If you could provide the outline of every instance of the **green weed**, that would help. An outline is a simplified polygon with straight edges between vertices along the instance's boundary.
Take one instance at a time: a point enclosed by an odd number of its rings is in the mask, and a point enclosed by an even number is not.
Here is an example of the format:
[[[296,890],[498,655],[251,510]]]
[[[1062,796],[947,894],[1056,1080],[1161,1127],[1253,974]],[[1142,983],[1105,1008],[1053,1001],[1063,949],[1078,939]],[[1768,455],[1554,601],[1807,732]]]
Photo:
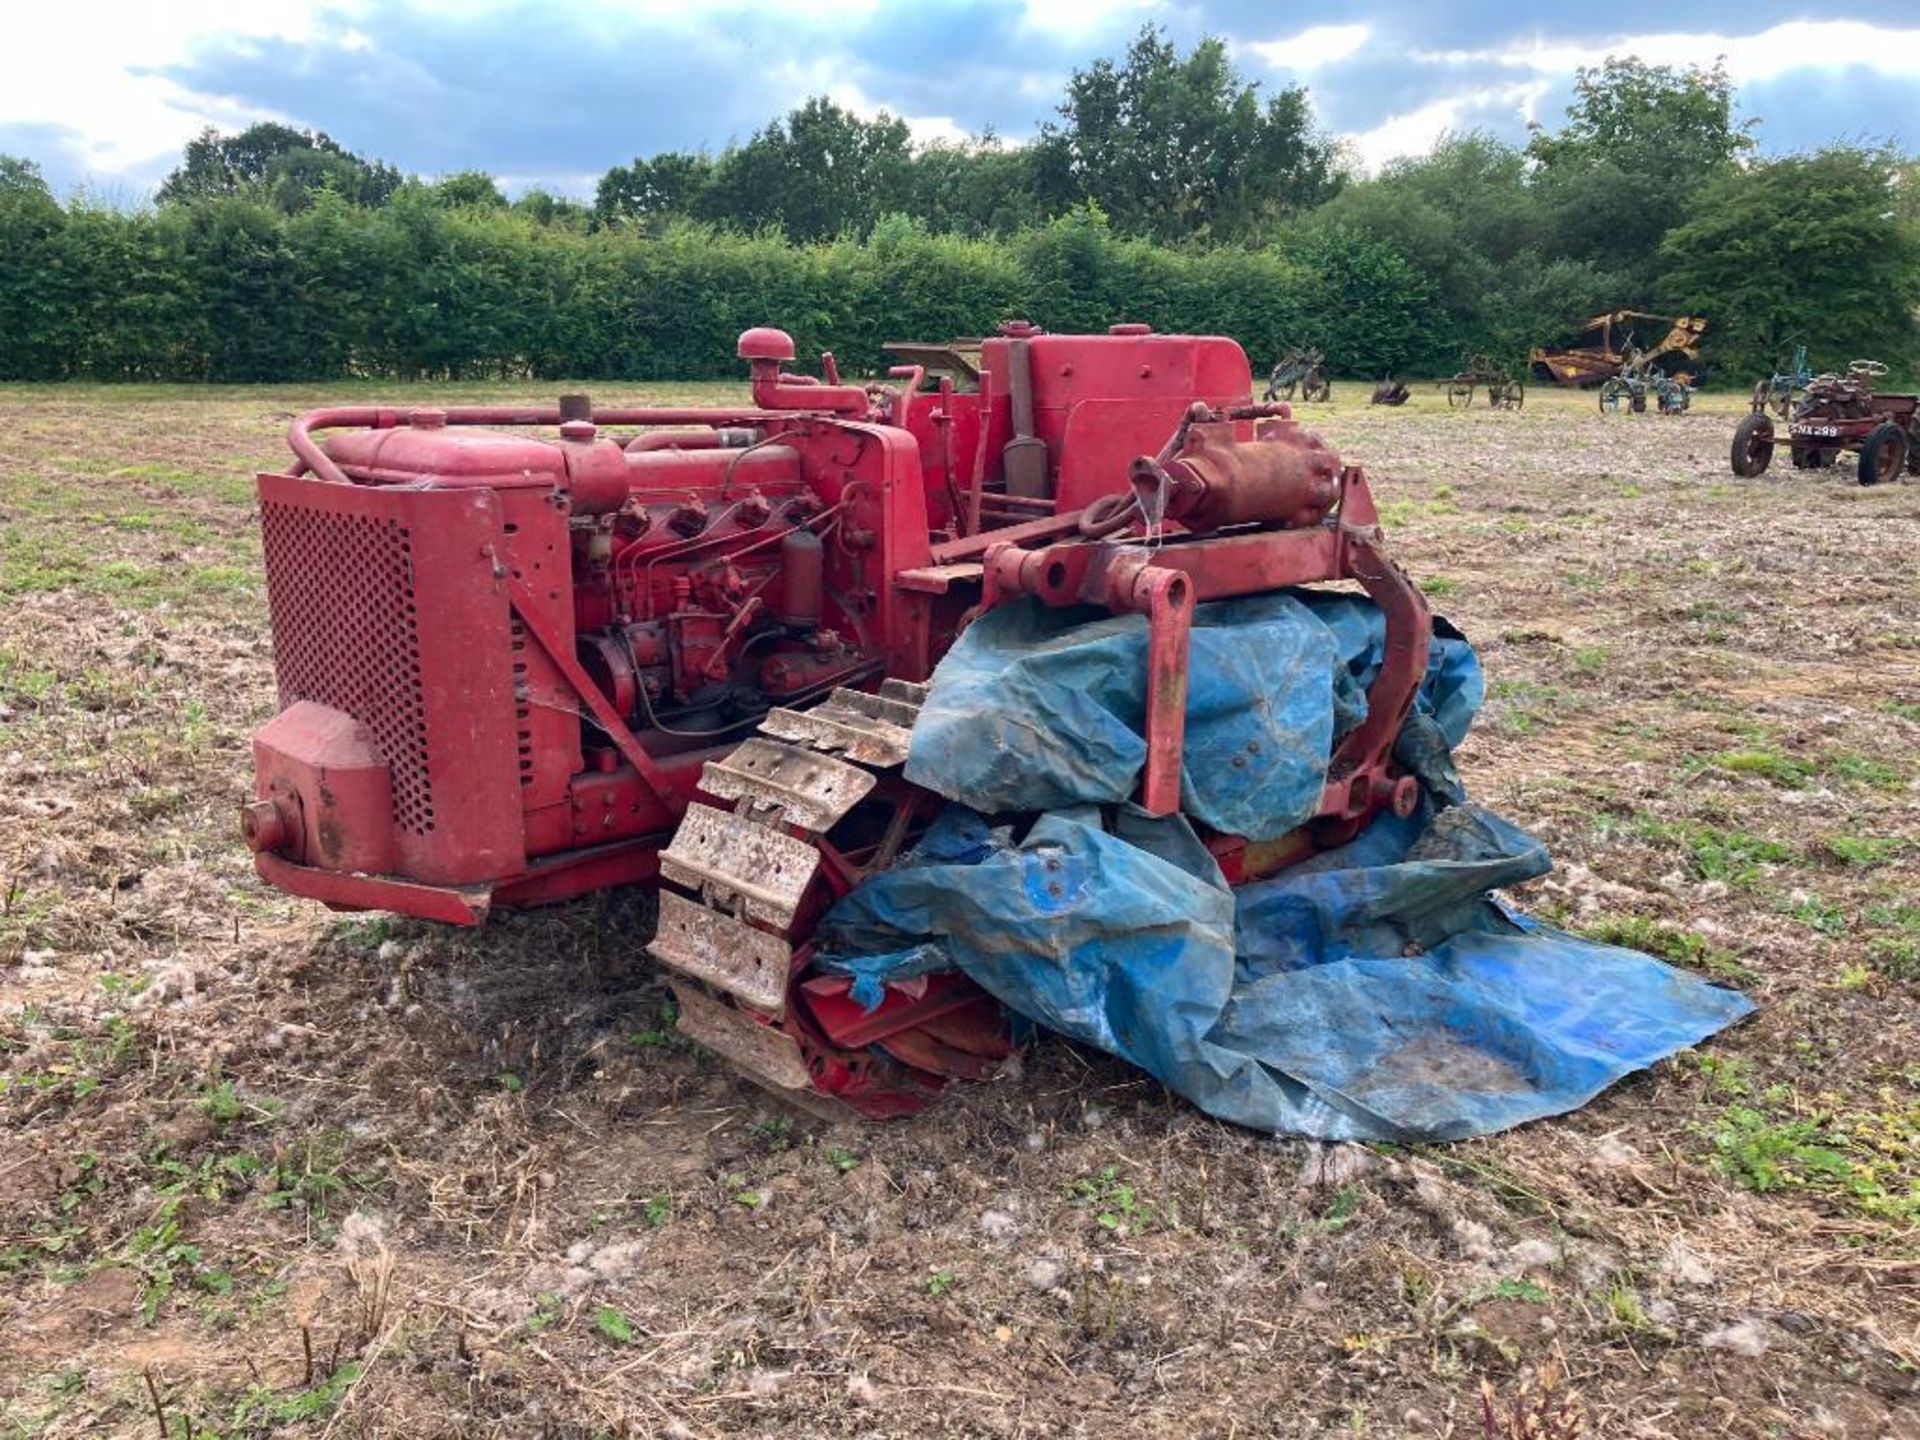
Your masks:
[[[263,1199],[268,1208],[302,1208],[317,1218],[325,1217],[346,1195],[350,1188],[369,1189],[367,1180],[349,1175],[342,1167],[352,1139],[343,1130],[325,1129],[306,1135],[283,1150],[271,1164],[271,1185]]]
[[[1903,935],[1891,936],[1876,936],[1869,941],[1869,965],[1886,979],[1903,982],[1920,981],[1920,942]]]
[[[178,1212],[178,1196],[165,1200],[153,1222],[136,1230],[126,1244],[124,1260],[141,1274],[143,1282],[139,1308],[144,1324],[152,1325],[174,1290],[183,1273],[190,1275],[200,1264],[203,1254],[201,1247],[186,1241],[182,1236]]]
[[[1819,1123],[1809,1119],[1777,1119],[1763,1110],[1745,1106],[1729,1106],[1713,1133],[1714,1164],[1721,1172],[1744,1187],[1763,1193],[1812,1182],[1842,1182],[1852,1171],[1846,1156],[1829,1144]]]
[[[555,1292],[541,1292],[536,1298],[535,1310],[523,1321],[524,1328],[531,1333],[537,1333],[550,1327],[562,1317],[564,1310],[563,1296]]]
[[[1068,1198],[1076,1204],[1092,1208],[1095,1212],[1096,1224],[1110,1230],[1151,1218],[1152,1208],[1138,1199],[1133,1187],[1120,1179],[1116,1166],[1103,1168],[1096,1176],[1078,1178],[1067,1187]]]
[[[1908,842],[1900,838],[1864,837],[1840,834],[1828,837],[1823,843],[1825,849],[1838,860],[1858,868],[1873,868],[1889,864],[1900,857],[1908,848]]]
[[[618,1344],[629,1345],[636,1343],[638,1338],[637,1332],[631,1321],[616,1307],[604,1304],[595,1311],[594,1328],[603,1337]]]
[[[1527,734],[1537,725],[1553,723],[1572,698],[1568,692],[1526,680],[1505,679],[1495,681],[1489,692],[1490,696],[1501,703],[1495,721],[1500,727],[1517,734]]]
[[[655,1026],[635,1032],[629,1038],[629,1043],[638,1048],[649,1049],[679,1049],[687,1043],[677,1030],[678,1009],[670,1000],[662,1003],[657,1015],[657,1022]]]
[[[342,1365],[318,1384],[288,1393],[277,1392],[257,1384],[248,1388],[234,1405],[225,1425],[230,1436],[271,1434],[291,1426],[304,1425],[328,1417],[359,1378],[363,1368],[355,1362]],[[217,1432],[202,1422],[191,1430],[194,1436],[218,1436]]]
[[[1904,774],[1896,765],[1882,759],[1850,753],[1842,752],[1827,757],[1824,768],[1835,780],[1878,790],[1892,790],[1904,785]]]
[[[203,1156],[196,1167],[164,1154],[153,1162],[153,1169],[160,1180],[155,1189],[163,1195],[195,1194],[209,1200],[232,1198],[246,1193],[253,1181],[266,1167],[266,1163],[250,1152]]]
[[[1809,762],[1763,749],[1744,749],[1720,752],[1709,757],[1709,763],[1716,768],[1734,774],[1757,776],[1783,788],[1797,789],[1803,787],[1816,770]]]
[[[222,1079],[204,1084],[196,1104],[218,1128],[244,1121],[248,1123],[269,1124],[277,1122],[285,1110],[285,1102],[265,1097],[256,1097],[242,1093],[236,1082],[230,1079]]]
[[[1757,974],[1738,960],[1730,951],[1711,945],[1701,935],[1639,916],[1605,914],[1578,928],[1578,933],[1604,944],[1642,951],[1668,961],[1745,983],[1758,979]]]
[[[793,1142],[793,1121],[785,1116],[776,1116],[753,1124],[749,1129],[749,1136],[768,1152],[783,1152],[790,1148]]]
[[[1765,837],[1694,822],[1668,822],[1645,818],[1635,821],[1631,828],[1644,839],[1680,843],[1686,848],[1698,877],[1705,880],[1722,882],[1737,887],[1751,886],[1763,875],[1765,866],[1783,863],[1796,857],[1791,845]]]
[[[1845,908],[1812,893],[1804,893],[1778,902],[1781,911],[1820,934],[1835,937],[1845,934],[1851,926],[1851,917]]]
[[[1606,1315],[1605,1324],[1609,1333],[1620,1338],[1665,1338],[1670,1332],[1652,1320],[1648,1315],[1631,1276],[1624,1271],[1614,1276],[1602,1298]]]

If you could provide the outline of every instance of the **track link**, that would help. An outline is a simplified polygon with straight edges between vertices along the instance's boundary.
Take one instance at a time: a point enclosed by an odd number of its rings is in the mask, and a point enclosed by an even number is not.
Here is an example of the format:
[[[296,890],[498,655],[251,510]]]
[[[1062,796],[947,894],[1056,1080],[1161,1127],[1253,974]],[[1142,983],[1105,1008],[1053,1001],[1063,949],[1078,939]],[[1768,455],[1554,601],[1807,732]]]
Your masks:
[[[703,766],[701,790],[732,805],[731,810],[694,802],[660,857],[662,878],[680,889],[661,888],[658,930],[648,950],[666,967],[677,1000],[679,1030],[772,1092],[816,1113],[844,1116],[853,1112],[815,1089],[819,1065],[812,1044],[789,1007],[805,907],[822,865],[821,841],[906,758],[913,724],[927,695],[926,685],[889,679],[874,694],[842,688],[807,710],[774,709],[736,750]]]

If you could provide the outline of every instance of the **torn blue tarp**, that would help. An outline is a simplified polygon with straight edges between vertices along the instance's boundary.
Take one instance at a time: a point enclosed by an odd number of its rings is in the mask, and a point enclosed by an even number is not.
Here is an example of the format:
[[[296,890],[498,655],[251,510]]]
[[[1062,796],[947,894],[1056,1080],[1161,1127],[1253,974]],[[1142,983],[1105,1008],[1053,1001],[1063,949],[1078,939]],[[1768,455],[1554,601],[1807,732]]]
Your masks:
[[[1444,1139],[1484,1133],[1577,1107],[1620,1076],[1704,1038],[1752,1010],[1745,997],[1635,952],[1592,943],[1514,915],[1492,893],[1548,870],[1545,848],[1514,826],[1471,805],[1447,803],[1457,784],[1435,783],[1411,820],[1378,819],[1351,844],[1233,892],[1185,818],[1153,819],[1124,804],[1077,803],[1130,792],[1140,759],[1122,738],[1128,715],[1122,629],[1103,619],[1081,628],[1094,656],[1073,656],[1074,632],[1027,614],[943,664],[923,715],[973,713],[976,743],[998,748],[961,788],[1006,810],[1046,810],[1018,844],[973,810],[953,805],[902,864],[861,884],[827,915],[820,949],[874,997],[888,979],[946,961],[1022,1016],[1132,1061],[1215,1116],[1260,1129],[1332,1138]],[[1320,786],[1313,776],[1378,661],[1381,631],[1366,602],[1338,596],[1236,602],[1250,622],[1196,626],[1227,652],[1238,643],[1267,653],[1218,657],[1203,700],[1215,735],[1233,734],[1233,707],[1252,711],[1255,737],[1292,737],[1251,788],[1288,814]],[[1463,640],[1446,634],[1421,701],[1428,767],[1452,775],[1447,753],[1479,703],[1479,670]],[[1217,815],[1242,803],[1189,749],[1189,792]],[[999,689],[980,683],[985,655],[1018,677]],[[1017,635],[1033,636],[1050,661],[1028,664]],[[1066,783],[1042,770],[1064,754],[1071,763]],[[960,730],[948,728],[937,751],[964,750]],[[1037,713],[1073,733],[1026,728]],[[1136,654],[1131,685],[1142,685],[1145,660]],[[1317,706],[1296,692],[1318,685]]]

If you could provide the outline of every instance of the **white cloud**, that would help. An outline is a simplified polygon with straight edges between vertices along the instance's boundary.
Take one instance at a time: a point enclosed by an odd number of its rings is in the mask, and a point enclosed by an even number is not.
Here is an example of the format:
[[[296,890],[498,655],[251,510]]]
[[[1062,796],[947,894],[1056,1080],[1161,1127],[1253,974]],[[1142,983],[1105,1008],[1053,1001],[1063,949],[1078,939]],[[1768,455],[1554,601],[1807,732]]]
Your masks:
[[[1372,34],[1372,25],[1358,24],[1312,26],[1292,36],[1274,40],[1248,43],[1245,48],[1274,68],[1307,73],[1351,57],[1363,48]]]
[[[1569,80],[1579,68],[1599,66],[1607,57],[1632,55],[1651,65],[1706,66],[1723,57],[1731,80],[1738,86],[1794,73],[1859,66],[1887,75],[1920,79],[1920,29],[1897,29],[1848,20],[1789,21],[1749,36],[1731,36],[1710,32],[1674,32],[1622,35],[1603,43],[1558,43],[1539,38],[1498,49],[1410,52],[1410,59],[1421,64],[1491,65],[1537,77],[1515,85],[1476,88],[1435,100],[1347,138],[1370,172],[1397,156],[1423,153],[1441,133],[1507,108],[1523,123],[1539,119],[1539,106],[1556,82]]]
[[[1500,50],[1416,52],[1414,58],[1427,62],[1491,63],[1553,76],[1571,76],[1577,68],[1597,66],[1608,56],[1634,55],[1647,63],[1676,66],[1712,64],[1716,57],[1724,57],[1730,78],[1737,84],[1773,79],[1796,70],[1863,67],[1886,75],[1920,77],[1920,29],[1898,29],[1850,20],[1789,21],[1749,36],[1729,36],[1712,32],[1671,32],[1621,36],[1602,44],[1557,44],[1541,40]]]
[[[829,90],[828,98],[846,110],[867,119],[872,119],[884,110],[906,123],[913,141],[922,145],[940,141],[957,141],[966,139],[969,133],[949,116],[914,116],[901,114],[897,108],[876,103],[855,84],[844,82]]]
[[[76,35],[74,13],[52,5],[9,5],[4,42],[0,42],[0,125],[47,126],[66,132],[64,168],[112,183],[151,184],[176,162],[184,143],[209,124],[230,131],[264,119],[325,128],[328,116],[300,116],[214,94],[195,92],[157,72],[186,61],[212,43],[239,48],[271,41],[323,44],[363,54],[380,46],[382,0],[96,0],[85,7],[82,32]],[[669,22],[692,33],[716,16],[766,15],[764,0],[574,0],[576,6],[603,14],[610,25],[619,17]],[[886,0],[834,0],[805,6],[784,24],[801,26],[812,41],[859,29],[877,13]],[[493,11],[518,9],[518,0],[409,0],[409,9],[464,22]],[[952,122],[909,120],[937,136]],[[791,95],[792,101],[828,88],[823,82]],[[824,76],[835,66],[814,67]]]
[[[316,34],[313,0],[203,0],[177,5],[106,0],[87,7],[81,34],[73,31],[74,15],[55,6],[21,7],[8,16],[6,45],[0,47],[0,124],[50,125],[69,131],[69,160],[80,169],[116,177],[142,172],[177,154],[184,142],[205,125],[235,126],[275,116],[273,112],[240,105],[225,98],[193,93],[150,70],[185,59],[196,45],[214,36],[255,41],[271,39],[312,40]]]
[[[1485,117],[1490,112],[1507,110],[1523,122],[1534,118],[1539,103],[1549,88],[1545,82],[1530,82],[1506,86],[1478,89],[1432,101],[1413,110],[1395,115],[1367,130],[1345,138],[1369,173],[1377,173],[1384,164],[1398,157],[1424,154],[1442,133],[1470,127],[1473,120]]]
[[[1022,25],[1058,39],[1085,40],[1111,30],[1138,28],[1139,17],[1163,8],[1164,0],[1022,0]]]

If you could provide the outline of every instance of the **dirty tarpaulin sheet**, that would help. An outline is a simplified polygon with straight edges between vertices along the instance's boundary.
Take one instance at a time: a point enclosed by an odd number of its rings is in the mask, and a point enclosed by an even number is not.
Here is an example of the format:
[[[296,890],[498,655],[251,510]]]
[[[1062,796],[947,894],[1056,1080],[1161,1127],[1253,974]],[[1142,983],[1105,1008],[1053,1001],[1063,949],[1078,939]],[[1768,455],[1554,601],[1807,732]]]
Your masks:
[[[1260,1129],[1335,1139],[1450,1140],[1576,1108],[1618,1078],[1711,1034],[1752,1010],[1746,998],[1633,951],[1595,944],[1515,915],[1490,894],[1549,869],[1545,848],[1514,826],[1470,804],[1436,805],[1432,792],[1458,786],[1430,781],[1430,794],[1411,820],[1379,819],[1351,844],[1233,892],[1184,818],[1152,819],[1128,806],[1055,801],[1018,845],[966,804],[952,805],[905,863],[860,885],[826,917],[821,947],[872,1002],[887,978],[944,962],[962,969],[1015,1012],[1132,1061],[1215,1116]],[[1240,703],[1265,717],[1306,711],[1296,691],[1316,676],[1329,728],[1298,727],[1318,758],[1355,718],[1348,687],[1370,680],[1381,633],[1358,600],[1338,599],[1330,626],[1309,603],[1263,610],[1248,643],[1271,644],[1273,626],[1314,626],[1332,636],[1330,665],[1311,657],[1325,637],[1310,635],[1285,650],[1308,668],[1256,658],[1226,667],[1249,684],[1284,684],[1288,695],[1243,693]],[[1420,712],[1441,732],[1436,771],[1479,700],[1479,671],[1463,641],[1437,646]],[[963,675],[970,706],[1030,705],[1047,690],[1028,668],[1020,684],[995,689]],[[1117,695],[1118,675],[1069,664],[1078,697]],[[975,720],[976,739],[1016,720],[990,713]],[[996,763],[982,796],[1017,781]],[[943,664],[927,709],[938,710],[950,678]],[[1083,740],[1096,726],[1076,698]],[[1122,767],[1132,761],[1108,736],[1102,740]],[[1110,644],[1112,632],[1096,621],[1093,644]]]
[[[1031,600],[995,608],[971,624],[944,660],[915,724],[906,778],[986,814],[1049,810],[1080,803],[1122,803],[1134,793],[1145,762],[1146,618],[1082,608],[1051,609]],[[1181,811],[1218,831],[1264,841],[1286,834],[1312,815],[1322,793],[1325,762],[1336,738],[1365,719],[1367,693],[1384,651],[1384,620],[1372,602],[1346,594],[1291,591],[1199,605],[1192,621]],[[1470,646],[1442,621],[1436,632],[1414,729],[1436,730],[1448,745],[1459,744],[1482,697],[1481,671]]]

